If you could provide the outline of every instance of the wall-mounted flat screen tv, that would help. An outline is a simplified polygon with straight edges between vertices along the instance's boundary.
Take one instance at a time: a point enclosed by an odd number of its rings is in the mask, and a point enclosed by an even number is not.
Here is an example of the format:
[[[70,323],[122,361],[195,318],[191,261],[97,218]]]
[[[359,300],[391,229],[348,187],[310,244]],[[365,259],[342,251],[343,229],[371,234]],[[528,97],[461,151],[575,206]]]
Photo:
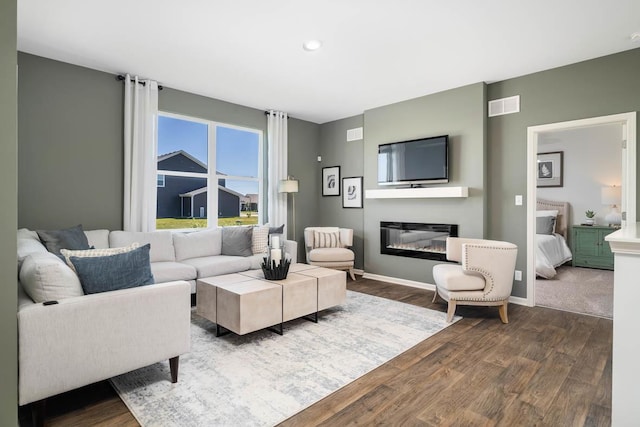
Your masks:
[[[448,135],[432,137],[378,145],[378,184],[383,185],[406,185],[440,183],[449,183],[448,152]]]

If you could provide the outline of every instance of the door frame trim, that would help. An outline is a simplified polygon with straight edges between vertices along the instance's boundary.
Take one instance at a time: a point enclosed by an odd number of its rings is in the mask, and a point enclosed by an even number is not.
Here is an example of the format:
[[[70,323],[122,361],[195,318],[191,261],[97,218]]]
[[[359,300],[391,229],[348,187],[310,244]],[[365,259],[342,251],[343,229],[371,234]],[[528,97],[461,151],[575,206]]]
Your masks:
[[[526,305],[535,306],[535,215],[537,156],[539,136],[544,133],[556,131],[588,127],[609,124],[621,124],[623,128],[623,140],[626,140],[626,149],[622,149],[622,171],[621,176],[622,196],[621,211],[626,211],[626,221],[622,222],[622,227],[636,222],[636,147],[637,143],[636,124],[636,112],[625,113],[540,125],[527,127],[527,202],[526,206],[527,224],[527,281],[526,286],[527,292]]]

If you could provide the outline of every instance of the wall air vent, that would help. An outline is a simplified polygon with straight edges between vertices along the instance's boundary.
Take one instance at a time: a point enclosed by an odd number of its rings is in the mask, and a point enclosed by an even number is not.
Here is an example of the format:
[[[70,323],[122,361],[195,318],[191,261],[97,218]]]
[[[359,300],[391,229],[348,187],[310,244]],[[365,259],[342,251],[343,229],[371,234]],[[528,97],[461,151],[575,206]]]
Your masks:
[[[520,95],[495,100],[489,101],[488,106],[488,116],[491,117],[509,114],[516,113],[520,112]]]
[[[363,139],[363,128],[361,127],[357,127],[359,128],[355,128],[347,130],[347,140],[348,142],[352,141],[361,140]]]

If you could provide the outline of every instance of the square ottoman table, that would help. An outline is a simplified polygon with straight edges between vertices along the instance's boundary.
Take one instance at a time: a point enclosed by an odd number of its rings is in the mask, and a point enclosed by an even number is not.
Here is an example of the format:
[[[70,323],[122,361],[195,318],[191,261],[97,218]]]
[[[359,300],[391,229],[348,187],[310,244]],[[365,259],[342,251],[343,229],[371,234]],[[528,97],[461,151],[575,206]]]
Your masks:
[[[303,268],[297,269],[297,274],[315,278],[317,282],[318,305],[317,310],[320,311],[342,304],[346,301],[346,271],[336,270],[320,267],[309,266],[313,268]]]
[[[196,312],[216,324],[216,336],[222,335],[221,327],[240,335],[266,328],[279,325],[279,333],[282,334],[283,315],[282,317],[283,295],[281,286],[262,280],[239,274],[216,276],[197,280],[197,293]]]
[[[313,320],[317,322],[317,310],[318,291],[316,279],[312,277],[289,272],[285,279],[270,281],[264,278],[264,273],[260,270],[251,270],[240,273],[249,277],[254,277],[269,283],[282,287],[282,318],[284,322],[313,314],[316,318]]]

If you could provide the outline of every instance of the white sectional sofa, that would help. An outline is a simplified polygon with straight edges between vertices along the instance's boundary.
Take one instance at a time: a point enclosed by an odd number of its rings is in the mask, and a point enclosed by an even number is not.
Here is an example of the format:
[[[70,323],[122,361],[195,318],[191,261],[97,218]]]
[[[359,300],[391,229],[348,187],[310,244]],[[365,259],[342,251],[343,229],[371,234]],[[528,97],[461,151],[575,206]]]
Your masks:
[[[171,359],[172,380],[177,380],[177,358],[190,350],[190,294],[195,293],[195,279],[260,268],[262,254],[246,256],[224,255],[221,229],[211,229],[190,233],[163,231],[146,233],[100,230],[84,231],[89,244],[97,249],[123,247],[133,243],[150,244],[149,258],[154,284],[132,288],[84,295],[76,273],[59,257],[47,251],[34,231],[23,229],[18,231],[19,306],[18,311],[19,363],[19,405],[25,405],[76,388],[155,363]],[[284,246],[296,263],[297,243],[287,240]]]

